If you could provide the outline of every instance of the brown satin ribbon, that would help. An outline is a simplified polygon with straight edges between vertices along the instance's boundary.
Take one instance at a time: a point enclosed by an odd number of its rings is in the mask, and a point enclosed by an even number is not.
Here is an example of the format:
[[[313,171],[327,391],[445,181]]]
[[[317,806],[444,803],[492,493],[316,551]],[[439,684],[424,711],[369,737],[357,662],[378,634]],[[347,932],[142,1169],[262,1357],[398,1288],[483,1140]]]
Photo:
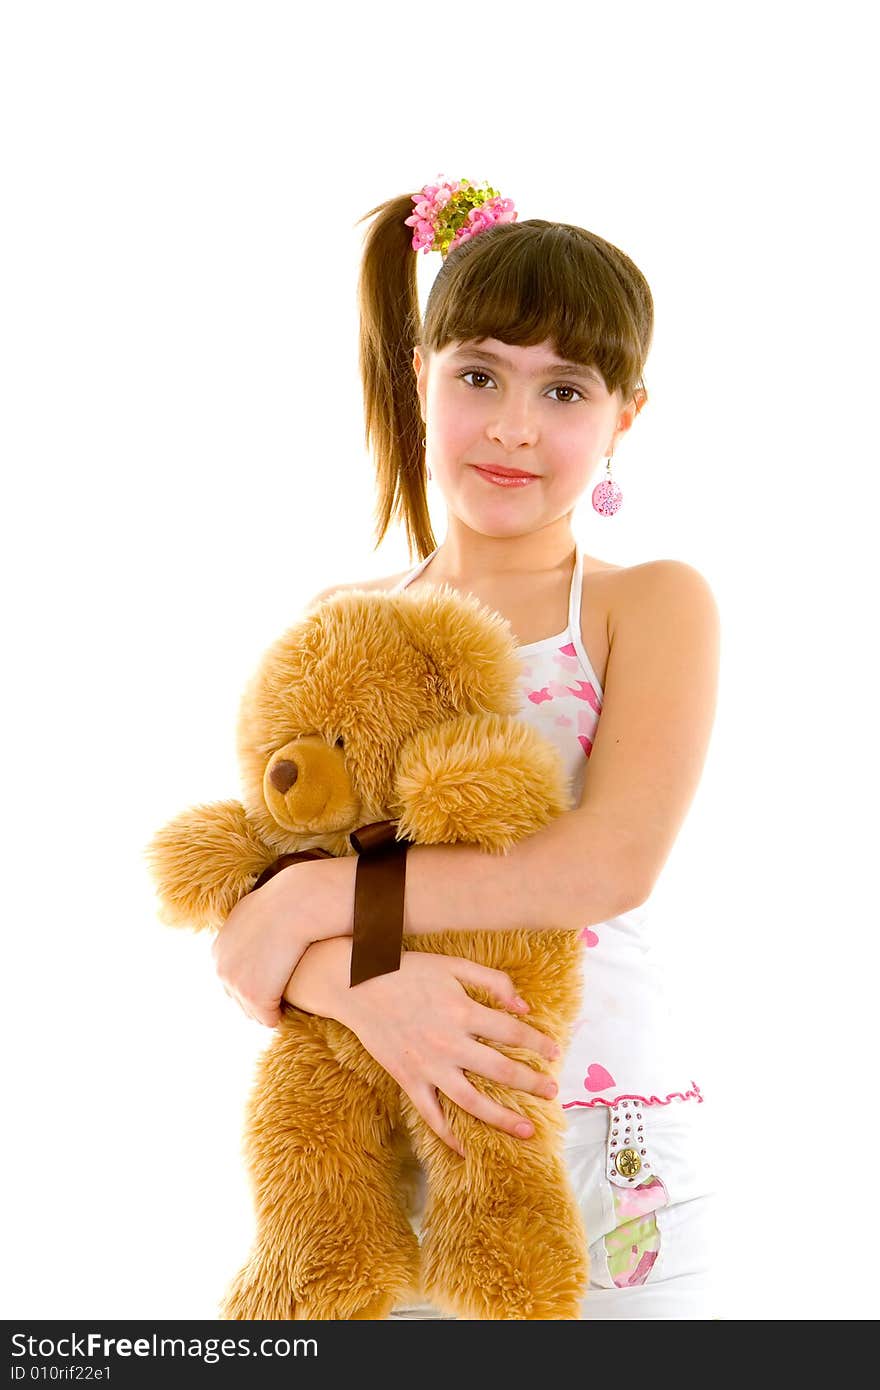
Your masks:
[[[249,891],[252,892],[261,887],[278,872],[294,864],[320,858],[333,857],[329,852],[319,848],[282,855],[264,870]]]
[[[349,840],[359,857],[356,869],[350,987],[380,975],[394,972],[400,968],[403,932],[406,853],[412,842],[407,839],[396,840],[397,820],[387,820],[367,824],[350,833]],[[263,871],[250,891],[255,891],[281,870],[300,862],[332,856],[325,850],[316,848],[281,856]]]
[[[350,987],[380,975],[397,971],[400,967],[403,934],[406,854],[411,842],[407,839],[396,840],[397,821],[387,820],[364,825],[349,835],[350,842],[358,852],[355,887],[353,934],[351,958]]]

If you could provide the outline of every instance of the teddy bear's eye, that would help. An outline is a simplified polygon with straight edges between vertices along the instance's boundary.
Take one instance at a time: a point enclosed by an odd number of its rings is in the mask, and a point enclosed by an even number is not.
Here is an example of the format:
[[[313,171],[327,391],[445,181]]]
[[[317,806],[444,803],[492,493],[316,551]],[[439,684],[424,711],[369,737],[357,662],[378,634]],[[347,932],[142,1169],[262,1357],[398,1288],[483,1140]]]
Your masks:
[[[339,736],[335,742],[335,746],[340,747],[344,747],[344,740],[342,736]]]

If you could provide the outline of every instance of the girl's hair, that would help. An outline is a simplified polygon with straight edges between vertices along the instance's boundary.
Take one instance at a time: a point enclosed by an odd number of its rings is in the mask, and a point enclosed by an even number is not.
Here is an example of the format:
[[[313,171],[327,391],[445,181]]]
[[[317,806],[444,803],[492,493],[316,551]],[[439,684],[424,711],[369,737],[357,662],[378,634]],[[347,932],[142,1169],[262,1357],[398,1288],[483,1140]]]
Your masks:
[[[367,449],[375,454],[378,486],[377,549],[393,517],[405,523],[409,551],[423,560],[436,546],[428,511],[421,412],[412,357],[416,345],[425,359],[451,342],[490,338],[525,347],[548,340],[562,357],[597,367],[610,393],[619,389],[625,403],[639,393],[638,409],[647,397],[641,374],[653,333],[653,300],[647,281],[632,260],[612,244],[578,226],[535,219],[491,225],[449,253],[431,286],[421,327],[417,291],[417,254],[412,247],[412,228],[404,224],[414,205],[409,193],[382,203],[358,221],[376,217],[366,234],[358,285],[360,321],[359,364],[363,384]]]

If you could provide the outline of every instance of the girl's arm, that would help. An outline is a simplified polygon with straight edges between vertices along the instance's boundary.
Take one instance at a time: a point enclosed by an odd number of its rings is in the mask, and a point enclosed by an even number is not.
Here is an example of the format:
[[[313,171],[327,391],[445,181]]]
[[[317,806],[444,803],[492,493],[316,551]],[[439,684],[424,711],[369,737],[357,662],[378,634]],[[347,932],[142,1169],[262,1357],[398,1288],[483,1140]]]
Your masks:
[[[581,929],[602,922],[641,901],[638,876],[627,853],[628,837],[614,834],[611,820],[598,817],[588,806],[564,814],[502,855],[465,845],[413,846],[406,855],[404,932],[416,936],[444,930]],[[281,997],[302,956],[313,942],[352,937],[357,856],[352,855],[291,865],[237,903],[219,931],[213,949],[218,975],[248,1015],[272,1028],[279,1022]],[[333,1009],[316,1011],[335,1017]]]
[[[535,1131],[520,1113],[495,1101],[472,1085],[467,1072],[551,1100],[557,1089],[546,1064],[560,1056],[554,1040],[510,1013],[526,1014],[527,1006],[517,1000],[512,979],[505,973],[461,958],[419,951],[405,951],[398,970],[349,988],[356,856],[307,862],[285,869],[235,906],[214,943],[218,975],[248,1015],[273,1027],[281,1020],[280,997],[304,1011],[342,1021],[401,1087],[430,1128],[451,1147],[461,1152],[438,1095],[442,1094],[484,1122],[527,1141]],[[492,897],[485,878],[492,863],[500,884],[504,868],[517,862],[524,842],[504,856],[493,856],[461,846],[418,847],[416,912],[405,913],[406,930],[433,931],[438,911],[465,925]],[[540,875],[530,884],[531,858],[520,868],[521,901],[505,892],[506,919],[496,904],[485,927],[524,926],[524,914],[541,921],[541,903],[558,901],[547,884],[554,879],[553,864],[542,859]],[[463,877],[474,889],[470,899],[458,884],[450,891],[449,854],[466,859]],[[576,925],[602,920],[609,910],[607,898],[594,891],[591,905]],[[433,859],[439,861],[436,882],[446,894],[439,905],[430,902],[431,882],[421,871]],[[511,1059],[491,1043],[531,1050],[543,1067]],[[467,984],[481,986],[501,1007],[479,1003],[467,993]],[[557,847],[571,844],[563,835],[553,837]],[[581,820],[570,813],[565,818],[580,827]]]
[[[591,807],[583,806],[559,816],[547,826],[515,844],[505,854],[491,854],[469,845],[415,846],[407,852],[404,918],[404,932],[417,935],[447,930],[454,926],[469,930],[504,931],[519,928],[534,930],[585,928],[641,904],[646,896],[628,836],[615,834],[609,818],[599,816]]]

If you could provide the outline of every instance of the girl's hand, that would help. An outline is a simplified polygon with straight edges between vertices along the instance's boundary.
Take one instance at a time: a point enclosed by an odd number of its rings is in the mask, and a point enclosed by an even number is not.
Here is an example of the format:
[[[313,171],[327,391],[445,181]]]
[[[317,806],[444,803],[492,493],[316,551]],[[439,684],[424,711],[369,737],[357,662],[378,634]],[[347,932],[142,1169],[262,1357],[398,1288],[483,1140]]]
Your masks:
[[[447,1121],[437,1095],[438,1090],[463,1109],[496,1128],[521,1138],[531,1138],[533,1127],[524,1117],[483,1095],[464,1075],[465,1070],[551,1100],[559,1090],[551,1078],[525,1063],[513,1060],[476,1038],[530,1049],[553,1061],[561,1054],[553,1039],[506,1011],[516,1007],[514,985],[506,973],[459,958],[432,953],[405,951],[398,971],[371,979],[339,995],[335,1016],[354,1032],[366,1049],[400,1085],[428,1126],[459,1155],[463,1152]],[[501,1003],[500,1009],[481,1004],[465,993],[464,984],[484,987]]]
[[[353,908],[355,855],[341,858],[309,861],[284,868],[257,890],[246,895],[237,903],[217,934],[212,949],[217,971],[226,991],[252,1019],[274,1028],[281,1019],[280,999],[302,955],[313,942],[350,930]]]

